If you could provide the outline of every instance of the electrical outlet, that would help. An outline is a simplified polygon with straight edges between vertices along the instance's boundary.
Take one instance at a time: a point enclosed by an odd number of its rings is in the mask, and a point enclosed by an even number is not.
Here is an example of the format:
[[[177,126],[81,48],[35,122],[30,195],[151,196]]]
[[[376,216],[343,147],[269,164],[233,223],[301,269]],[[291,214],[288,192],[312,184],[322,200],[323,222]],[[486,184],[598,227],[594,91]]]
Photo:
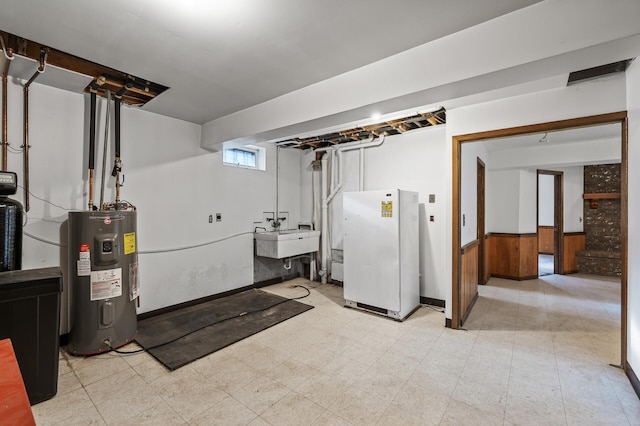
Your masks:
[[[427,202],[431,203],[435,203],[435,194],[429,194],[429,199],[428,197],[429,201]]]
[[[210,224],[213,223],[213,215],[209,215],[209,219],[208,219]]]

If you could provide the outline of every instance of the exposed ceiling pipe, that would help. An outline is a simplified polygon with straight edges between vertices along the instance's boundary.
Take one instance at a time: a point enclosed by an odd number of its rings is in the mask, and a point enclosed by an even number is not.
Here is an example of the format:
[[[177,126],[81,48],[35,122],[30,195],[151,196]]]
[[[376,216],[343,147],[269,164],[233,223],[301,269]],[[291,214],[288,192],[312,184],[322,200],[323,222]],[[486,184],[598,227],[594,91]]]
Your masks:
[[[93,210],[94,207],[93,202],[94,178],[95,160],[95,138],[96,116],[96,91],[90,91],[90,114],[89,137],[89,157],[88,161],[89,175],[89,201],[88,206],[89,210]]]
[[[131,81],[127,81],[124,86],[115,93],[116,100],[117,99],[121,99],[128,91],[134,87],[134,83]]]
[[[41,49],[40,54],[40,62],[39,66],[32,76],[27,82],[24,87],[24,133],[23,131],[24,139],[23,146],[24,178],[24,202],[25,212],[28,212],[30,208],[29,197],[29,147],[30,149],[29,140],[29,122],[28,117],[29,109],[28,100],[29,88],[36,78],[45,71],[47,52],[45,49]]]
[[[4,38],[0,35],[0,41],[3,53],[6,59],[6,60],[2,74],[2,89],[3,93],[2,104],[2,142],[1,140],[2,148],[2,171],[7,171],[8,146],[8,107],[7,103],[8,95],[8,73],[11,62],[14,58],[13,51],[11,48],[7,49],[4,42]]]

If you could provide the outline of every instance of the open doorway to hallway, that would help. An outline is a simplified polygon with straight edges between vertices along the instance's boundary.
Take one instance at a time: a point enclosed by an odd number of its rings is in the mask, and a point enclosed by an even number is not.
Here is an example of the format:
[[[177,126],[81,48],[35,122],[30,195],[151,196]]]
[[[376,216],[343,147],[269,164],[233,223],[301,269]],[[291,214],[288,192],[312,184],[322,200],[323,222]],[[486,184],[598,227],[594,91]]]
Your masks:
[[[626,203],[627,120],[626,112],[622,112],[456,136],[453,137],[453,231],[452,328],[459,328],[472,309],[473,303],[463,305],[464,300],[475,302],[478,298],[460,298],[467,287],[465,265],[473,264],[461,249],[475,237],[476,218],[468,214],[476,209],[475,166],[478,156],[487,164],[487,224],[489,266],[492,277],[510,278],[521,282],[538,277],[538,250],[535,193],[537,169],[542,168],[546,170],[560,169],[579,164],[597,164],[603,160],[615,160],[601,156],[615,156],[622,164],[621,192],[622,206],[622,232],[621,258],[626,259],[627,248]],[[583,199],[582,176],[580,172],[580,188],[567,189],[578,193],[575,202],[569,205],[565,221],[553,222],[563,224],[566,233],[554,240],[554,253],[563,256],[565,247],[576,252],[574,240],[585,239],[577,227],[581,227]],[[575,140],[549,145],[550,151],[542,150],[541,137],[545,132],[572,130],[606,129],[610,123],[616,130],[616,138],[602,138],[603,150],[594,149],[586,140]],[[620,353],[622,366],[626,361],[626,306],[627,288],[626,265],[623,264],[620,289],[621,308],[620,335]],[[562,269],[573,272],[571,257],[565,255],[562,262],[554,261],[554,270]],[[498,173],[491,173],[497,159],[504,165]],[[500,275],[492,273],[498,267],[502,268]],[[523,192],[530,191],[532,196],[523,196]],[[519,138],[524,146],[515,144]],[[476,143],[482,141],[488,141],[487,145]],[[475,259],[478,263],[486,259]],[[494,148],[502,144],[502,149]]]
[[[536,229],[538,244],[537,256],[538,266],[538,277],[549,275],[566,273],[563,263],[564,255],[564,172],[555,170],[542,170],[538,169],[536,185],[536,209],[537,225]],[[577,198],[581,194],[574,194]]]

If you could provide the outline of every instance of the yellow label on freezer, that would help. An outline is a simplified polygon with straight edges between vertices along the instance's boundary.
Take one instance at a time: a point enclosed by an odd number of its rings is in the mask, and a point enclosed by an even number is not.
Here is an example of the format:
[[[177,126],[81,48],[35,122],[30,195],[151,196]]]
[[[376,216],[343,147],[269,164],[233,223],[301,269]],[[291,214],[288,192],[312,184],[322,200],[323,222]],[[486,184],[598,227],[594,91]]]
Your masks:
[[[387,218],[392,218],[393,208],[393,202],[391,201],[382,201],[381,204],[381,216]]]
[[[130,232],[132,233],[125,233],[123,237],[124,237],[124,254],[126,255],[130,254],[135,253],[136,249],[136,237],[135,232]]]

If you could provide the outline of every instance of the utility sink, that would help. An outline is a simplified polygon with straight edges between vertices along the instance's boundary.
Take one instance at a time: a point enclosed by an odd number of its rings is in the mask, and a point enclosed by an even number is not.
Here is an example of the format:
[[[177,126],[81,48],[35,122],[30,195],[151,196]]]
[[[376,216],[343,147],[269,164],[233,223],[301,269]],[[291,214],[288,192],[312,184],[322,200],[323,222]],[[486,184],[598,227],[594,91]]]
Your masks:
[[[281,259],[305,254],[318,251],[320,231],[310,230],[295,229],[291,230],[283,230],[267,232],[258,232],[254,233],[254,237],[256,246],[256,252],[258,256]]]

